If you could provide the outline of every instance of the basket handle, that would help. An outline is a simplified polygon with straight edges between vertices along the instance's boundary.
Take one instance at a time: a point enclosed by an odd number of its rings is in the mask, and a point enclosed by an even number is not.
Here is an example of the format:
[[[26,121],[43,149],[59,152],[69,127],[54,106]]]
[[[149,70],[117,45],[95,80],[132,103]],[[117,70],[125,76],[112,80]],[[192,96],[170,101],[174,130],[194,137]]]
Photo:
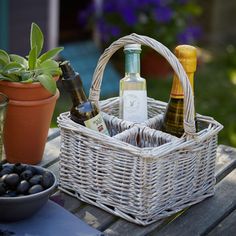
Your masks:
[[[165,46],[159,42],[152,38],[145,36],[139,35],[134,33],[123,37],[113,42],[104,52],[100,57],[98,63],[94,72],[93,77],[92,84],[90,90],[89,99],[97,103],[98,103],[100,96],[100,89],[104,71],[106,65],[113,54],[119,49],[123,47],[127,44],[136,43],[143,45],[149,46],[163,56],[170,64],[180,80],[184,93],[184,131],[187,136],[192,136],[196,135],[195,121],[194,120],[195,114],[194,103],[194,99],[191,86],[187,75],[181,64],[174,54]]]

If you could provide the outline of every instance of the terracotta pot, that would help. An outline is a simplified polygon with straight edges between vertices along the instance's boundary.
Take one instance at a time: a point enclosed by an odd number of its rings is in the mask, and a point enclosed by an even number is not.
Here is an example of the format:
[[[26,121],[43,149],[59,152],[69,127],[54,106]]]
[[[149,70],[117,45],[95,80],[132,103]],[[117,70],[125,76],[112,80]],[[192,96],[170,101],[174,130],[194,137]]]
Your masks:
[[[15,163],[19,162],[29,164],[38,164],[42,159],[49,128],[57,98],[59,97],[59,91],[54,95],[52,95],[38,83],[26,84],[2,81],[0,81],[0,91],[9,97],[9,103],[6,115],[6,119],[4,129],[4,147],[7,161],[11,163]]]
[[[173,72],[173,70],[169,64],[164,57],[163,57],[153,50],[149,50],[147,51],[146,51],[142,58],[141,63],[141,67],[142,75],[145,77],[165,77],[169,74]]]

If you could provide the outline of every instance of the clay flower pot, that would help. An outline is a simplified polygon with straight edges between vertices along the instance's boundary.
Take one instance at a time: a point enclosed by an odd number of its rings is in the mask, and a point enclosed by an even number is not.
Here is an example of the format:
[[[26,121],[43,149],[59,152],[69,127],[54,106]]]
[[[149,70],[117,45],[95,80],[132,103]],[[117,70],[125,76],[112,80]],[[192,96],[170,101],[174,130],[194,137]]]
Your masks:
[[[54,95],[51,94],[38,82],[30,84],[26,84],[15,82],[0,81],[0,91],[8,96],[9,100],[9,103],[6,115],[6,120],[4,130],[4,147],[7,161],[11,163],[15,163],[19,162],[29,164],[38,164],[42,159],[49,128],[56,102],[59,96],[59,91]]]
[[[172,73],[172,71],[173,71],[171,67],[164,57],[163,57],[157,53],[153,50],[149,50],[147,51],[146,51],[142,59],[141,64],[142,75],[145,77],[162,77],[166,78],[168,74]]]

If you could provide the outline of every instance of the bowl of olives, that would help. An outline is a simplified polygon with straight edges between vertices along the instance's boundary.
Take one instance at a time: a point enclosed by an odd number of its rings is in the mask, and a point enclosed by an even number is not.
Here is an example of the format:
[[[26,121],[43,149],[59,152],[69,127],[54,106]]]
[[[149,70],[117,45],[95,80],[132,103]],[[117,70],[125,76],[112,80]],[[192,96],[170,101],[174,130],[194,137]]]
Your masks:
[[[29,217],[38,211],[47,201],[52,192],[54,191],[57,184],[56,178],[54,174],[50,170],[37,166],[25,164],[17,163],[15,164],[8,164],[0,165],[0,221],[16,221],[24,219]]]

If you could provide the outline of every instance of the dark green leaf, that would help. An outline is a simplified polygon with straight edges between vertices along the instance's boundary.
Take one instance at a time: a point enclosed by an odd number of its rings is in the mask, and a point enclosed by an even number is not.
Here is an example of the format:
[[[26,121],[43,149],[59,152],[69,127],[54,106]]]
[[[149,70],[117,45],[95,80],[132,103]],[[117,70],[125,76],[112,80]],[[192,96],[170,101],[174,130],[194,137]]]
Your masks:
[[[0,75],[0,80],[13,81],[14,83],[15,80],[5,76],[1,74]]]
[[[25,83],[32,83],[34,81],[32,80],[34,79],[30,78],[26,80],[23,80],[20,82]]]
[[[6,64],[10,62],[10,60],[9,56],[6,51],[0,49],[0,59],[4,61],[5,63]]]
[[[38,25],[34,23],[31,24],[30,42],[31,46],[31,50],[36,47],[37,47],[36,52],[36,57],[38,57],[42,50],[44,41],[44,37],[42,32]]]
[[[0,58],[0,69],[2,69],[6,64],[6,62]]]
[[[11,60],[11,61],[16,62],[20,64],[24,67],[27,67],[28,65],[28,63],[26,59],[25,58],[15,54],[11,54],[9,55]]]
[[[58,47],[53,49],[52,49],[47,52],[43,54],[39,57],[39,60],[42,62],[46,61],[46,60],[54,58],[58,53],[64,49],[63,47]]]
[[[3,72],[1,73],[3,77],[5,77],[9,78],[9,82],[10,81],[18,82],[19,81],[19,77],[15,74],[11,73],[8,74],[8,73]]]
[[[31,72],[27,71],[23,71],[23,73],[22,71],[20,75],[22,82],[25,81],[32,79],[33,76]]]
[[[30,50],[28,61],[28,65],[30,70],[34,70],[36,65],[37,59],[37,46],[36,46]]]
[[[56,81],[52,78],[53,77],[47,74],[43,74],[36,77],[36,78],[42,85],[43,86],[52,94],[55,94],[56,92]]]

